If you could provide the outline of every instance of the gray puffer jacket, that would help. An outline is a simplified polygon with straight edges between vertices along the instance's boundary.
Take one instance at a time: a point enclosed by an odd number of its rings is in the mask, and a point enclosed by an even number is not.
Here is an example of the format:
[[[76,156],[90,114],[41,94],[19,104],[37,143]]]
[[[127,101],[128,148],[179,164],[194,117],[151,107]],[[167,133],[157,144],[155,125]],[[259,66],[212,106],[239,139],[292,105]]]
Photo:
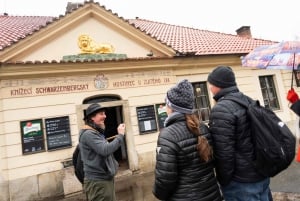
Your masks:
[[[185,201],[217,201],[222,200],[221,197],[219,187],[214,172],[214,166],[212,161],[206,162],[202,161],[200,158],[196,148],[197,142],[197,137],[189,131],[186,125],[186,120],[184,114],[176,113],[172,113],[172,116],[169,116],[167,120],[166,126],[159,135],[157,146],[156,164],[155,173],[155,181],[153,190],[153,194],[160,200]],[[208,136],[208,129],[205,124],[201,124],[201,134]]]

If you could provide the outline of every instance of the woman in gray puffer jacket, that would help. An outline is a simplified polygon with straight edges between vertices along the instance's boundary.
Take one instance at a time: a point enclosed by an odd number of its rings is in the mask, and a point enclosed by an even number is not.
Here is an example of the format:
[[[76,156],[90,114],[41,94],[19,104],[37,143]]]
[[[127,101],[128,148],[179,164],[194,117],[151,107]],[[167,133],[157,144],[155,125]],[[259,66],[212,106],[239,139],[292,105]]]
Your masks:
[[[206,125],[199,122],[198,118],[193,114],[194,100],[193,87],[187,80],[183,80],[167,92],[166,103],[166,108],[168,116],[165,122],[165,127],[159,135],[157,146],[156,164],[155,173],[155,181],[153,190],[153,194],[160,200],[194,201],[222,201],[220,190],[215,176],[214,167],[212,160],[212,150],[208,142],[207,137],[209,137],[208,129]]]

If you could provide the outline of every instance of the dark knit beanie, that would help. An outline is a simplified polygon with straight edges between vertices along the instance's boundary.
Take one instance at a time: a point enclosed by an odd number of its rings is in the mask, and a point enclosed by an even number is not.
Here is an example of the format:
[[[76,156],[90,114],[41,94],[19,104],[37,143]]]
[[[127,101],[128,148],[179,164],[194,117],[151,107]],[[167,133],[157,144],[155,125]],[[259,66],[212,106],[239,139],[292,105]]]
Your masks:
[[[194,92],[192,84],[187,80],[185,79],[176,84],[175,86],[168,90],[166,100],[166,104],[175,111],[186,114],[191,114],[193,113],[194,105]]]
[[[208,82],[217,87],[222,88],[227,88],[232,86],[236,86],[236,82],[234,73],[231,68],[232,67],[226,66],[217,66],[208,76]]]

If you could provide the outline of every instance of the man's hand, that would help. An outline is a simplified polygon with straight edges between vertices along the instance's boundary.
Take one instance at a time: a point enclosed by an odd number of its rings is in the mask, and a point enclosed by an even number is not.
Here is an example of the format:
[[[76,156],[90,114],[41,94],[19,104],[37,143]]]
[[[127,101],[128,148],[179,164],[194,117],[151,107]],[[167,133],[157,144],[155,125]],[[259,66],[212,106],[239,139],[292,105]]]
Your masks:
[[[117,131],[118,129],[118,134],[125,135],[125,127],[126,129],[125,124],[122,123],[118,126]]]
[[[299,100],[298,94],[294,91],[294,88],[291,88],[288,92],[287,96],[287,100],[291,103],[293,104],[294,103]]]

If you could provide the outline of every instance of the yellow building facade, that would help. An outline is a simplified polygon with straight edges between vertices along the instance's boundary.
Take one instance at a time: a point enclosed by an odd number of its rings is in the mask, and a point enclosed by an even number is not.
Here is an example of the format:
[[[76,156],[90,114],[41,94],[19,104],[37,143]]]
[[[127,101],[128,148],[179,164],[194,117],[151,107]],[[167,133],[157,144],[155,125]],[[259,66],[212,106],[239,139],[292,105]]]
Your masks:
[[[156,142],[164,116],[160,116],[159,107],[163,105],[166,91],[177,82],[182,79],[187,79],[195,84],[200,83],[207,87],[206,80],[209,72],[218,65],[228,65],[232,67],[235,73],[239,89],[246,94],[263,102],[264,98],[260,87],[260,77],[269,76],[273,78],[277,94],[279,107],[276,112],[294,131],[297,117],[289,110],[286,94],[290,86],[291,78],[291,72],[282,70],[260,70],[241,67],[240,54],[203,56],[173,57],[177,54],[173,49],[139,31],[97,5],[87,5],[32,35],[28,36],[17,44],[7,48],[0,55],[1,64],[0,69],[0,194],[0,200],[31,200],[73,193],[82,189],[75,177],[70,161],[74,149],[78,142],[78,134],[83,122],[84,111],[91,102],[98,102],[108,108],[107,113],[109,117],[108,126],[112,128],[109,132],[109,136],[116,134],[115,130],[118,124],[122,122],[126,123],[126,132],[125,143],[116,155],[121,165],[118,176],[153,171],[155,164],[155,156]],[[99,44],[107,43],[113,46],[113,51],[101,56],[83,55],[77,43],[81,34],[86,34]],[[207,96],[211,108],[214,103],[212,95],[208,90]],[[91,54],[103,54],[97,51]]]

